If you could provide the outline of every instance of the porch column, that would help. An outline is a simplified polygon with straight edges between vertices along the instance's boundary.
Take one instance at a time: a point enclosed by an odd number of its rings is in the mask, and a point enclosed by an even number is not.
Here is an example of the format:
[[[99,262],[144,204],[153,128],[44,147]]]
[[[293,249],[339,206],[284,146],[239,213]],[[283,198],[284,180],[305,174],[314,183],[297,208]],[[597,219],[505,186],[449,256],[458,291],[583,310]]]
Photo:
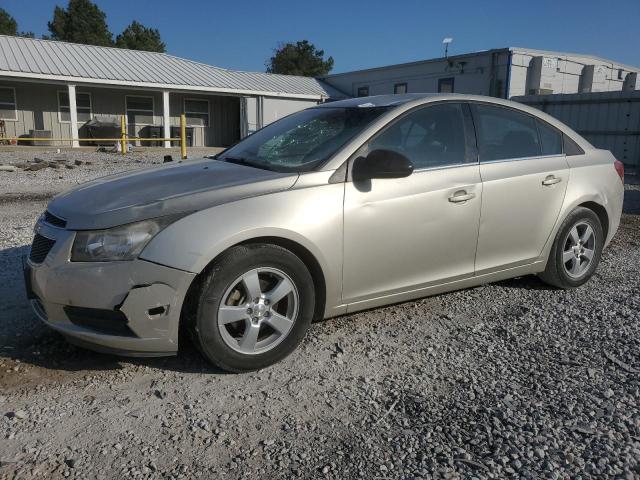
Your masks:
[[[170,115],[170,110],[169,91],[162,91],[163,101],[163,134],[164,138],[170,138],[171,134]],[[171,148],[171,142],[165,139],[164,144],[164,148]]]
[[[257,96],[256,99],[256,130],[257,130],[261,129],[264,125],[264,111],[263,113],[264,97],[262,96]]]
[[[75,85],[68,85],[68,93],[70,113],[71,136],[72,140],[72,147],[75,148],[79,147],[79,142],[77,111],[76,93],[76,89]]]

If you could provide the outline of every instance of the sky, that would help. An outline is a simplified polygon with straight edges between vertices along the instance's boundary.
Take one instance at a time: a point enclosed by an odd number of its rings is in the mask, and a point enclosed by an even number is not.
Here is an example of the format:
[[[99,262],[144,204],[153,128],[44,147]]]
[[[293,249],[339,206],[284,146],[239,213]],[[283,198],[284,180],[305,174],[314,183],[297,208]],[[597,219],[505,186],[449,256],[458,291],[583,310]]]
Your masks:
[[[459,0],[387,0],[256,1],[248,0],[223,1],[211,0],[170,1],[162,0],[96,0],[97,5],[106,12],[108,25],[114,35],[120,32],[134,19],[160,30],[168,53],[221,67],[239,70],[264,71],[266,62],[279,43],[307,39],[335,59],[333,73],[443,56],[443,37],[454,38],[448,53],[455,54],[509,46],[592,54],[640,67],[640,38],[637,33],[640,22],[640,0],[541,0],[537,1]],[[48,33],[47,26],[56,5],[66,5],[67,0],[0,0],[0,5],[17,19],[19,30],[35,32],[37,36]]]

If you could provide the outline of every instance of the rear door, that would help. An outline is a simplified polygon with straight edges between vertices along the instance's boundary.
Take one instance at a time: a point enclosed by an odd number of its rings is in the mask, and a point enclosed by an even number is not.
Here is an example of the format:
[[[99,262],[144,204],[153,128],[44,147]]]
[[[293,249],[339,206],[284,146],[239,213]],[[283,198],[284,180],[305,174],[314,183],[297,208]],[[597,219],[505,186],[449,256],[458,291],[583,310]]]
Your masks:
[[[531,115],[512,108],[477,103],[471,105],[476,132],[483,189],[481,214],[475,270],[479,274],[532,262],[539,257],[558,217],[562,205],[569,176],[569,168],[562,150],[562,134],[551,126]]]

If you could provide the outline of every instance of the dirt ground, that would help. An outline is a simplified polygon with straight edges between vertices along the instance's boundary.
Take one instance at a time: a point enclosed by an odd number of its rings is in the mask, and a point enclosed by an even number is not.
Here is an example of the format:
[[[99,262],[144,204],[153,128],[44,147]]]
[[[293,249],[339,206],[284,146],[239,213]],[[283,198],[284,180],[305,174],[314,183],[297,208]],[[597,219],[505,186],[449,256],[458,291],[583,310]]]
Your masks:
[[[33,225],[52,194],[70,183],[27,180],[0,173],[0,458],[0,478],[218,478],[392,478],[640,478],[640,186],[628,184],[621,229],[605,253],[596,276],[582,288],[571,291],[553,290],[531,276],[350,315],[314,324],[300,348],[282,363],[258,372],[232,376],[213,369],[189,345],[176,357],[157,359],[127,359],[90,352],[72,346],[39,323],[29,309],[23,288],[19,258],[28,251]]]

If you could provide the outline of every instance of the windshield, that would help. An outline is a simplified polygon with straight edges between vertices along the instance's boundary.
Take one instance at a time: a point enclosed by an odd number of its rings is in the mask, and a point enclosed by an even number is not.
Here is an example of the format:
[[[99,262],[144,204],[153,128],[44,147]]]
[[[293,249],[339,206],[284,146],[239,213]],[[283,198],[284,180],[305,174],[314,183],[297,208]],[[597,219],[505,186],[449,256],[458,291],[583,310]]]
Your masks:
[[[360,107],[338,108],[324,107],[304,110],[288,116],[261,129],[219,155],[218,160],[242,164],[277,171],[309,171],[322,164],[370,123],[386,111],[389,107]]]

